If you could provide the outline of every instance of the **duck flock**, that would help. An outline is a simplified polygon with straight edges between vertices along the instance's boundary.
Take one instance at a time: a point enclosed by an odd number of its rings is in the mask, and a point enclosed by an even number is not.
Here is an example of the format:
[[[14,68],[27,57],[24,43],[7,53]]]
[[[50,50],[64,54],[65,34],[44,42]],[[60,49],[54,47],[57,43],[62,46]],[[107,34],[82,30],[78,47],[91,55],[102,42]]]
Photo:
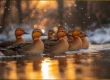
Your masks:
[[[72,29],[67,32],[65,28],[63,26],[59,26],[57,31],[55,34],[54,30],[48,30],[48,39],[44,40],[41,40],[40,37],[44,35],[46,35],[39,29],[34,29],[32,32],[32,38],[33,42],[29,43],[31,42],[26,42],[22,37],[23,34],[27,34],[23,28],[17,28],[15,31],[15,35],[16,39],[15,41],[11,41],[1,42],[0,45],[0,54],[4,55],[5,56],[20,55],[24,54],[27,55],[42,54],[42,53],[44,54],[48,54],[50,56],[54,56],[61,55],[65,54],[66,51],[76,51],[82,49],[88,49],[89,47],[89,43],[87,39],[85,38],[86,36],[85,32],[82,32],[80,28],[76,28]]]

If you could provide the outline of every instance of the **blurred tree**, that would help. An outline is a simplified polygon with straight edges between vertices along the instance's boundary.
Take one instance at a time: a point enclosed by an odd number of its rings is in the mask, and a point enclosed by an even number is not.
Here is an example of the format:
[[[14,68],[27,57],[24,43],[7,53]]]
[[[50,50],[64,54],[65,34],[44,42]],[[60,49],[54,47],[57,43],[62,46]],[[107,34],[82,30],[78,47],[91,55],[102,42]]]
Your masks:
[[[75,12],[76,16],[75,18],[76,22],[75,20],[77,26],[81,27],[83,30],[85,28],[86,24],[87,10],[87,1],[76,1],[76,6],[77,4],[76,9],[76,14]]]
[[[6,0],[5,6],[4,7],[4,11],[1,21],[1,25],[0,26],[2,26],[0,29],[0,33],[2,33],[6,27],[6,26],[8,23],[8,16],[10,12],[10,6],[11,0]]]
[[[18,10],[18,12],[19,24],[22,24],[23,22],[23,17],[21,5],[21,0],[16,0],[16,6]]]
[[[110,23],[110,5],[109,1],[104,2],[106,1],[101,1],[99,4],[100,8],[98,9],[100,10],[99,15],[100,24],[106,24]]]
[[[32,27],[38,20],[38,16],[37,16],[39,12],[37,8],[36,10],[36,5],[40,4],[39,3],[39,1],[36,1],[32,8],[28,7],[32,4],[29,4],[32,2],[28,0],[24,2],[26,2],[26,8],[23,12],[23,17],[26,24],[30,24]],[[30,15],[34,14],[33,15],[33,16]]]
[[[62,0],[57,0],[58,4],[58,14],[59,24],[62,25],[64,24],[63,14],[64,12],[64,1]]]
[[[87,19],[87,24],[85,25],[90,25],[92,26],[89,26],[90,29],[94,28],[95,29],[103,26],[104,25],[109,24],[110,22],[110,14],[109,16],[110,12],[110,8],[109,10],[110,6],[110,5],[109,1],[88,1],[87,9],[87,13],[89,17],[90,15],[90,19]],[[95,25],[92,25],[90,24],[95,23]]]

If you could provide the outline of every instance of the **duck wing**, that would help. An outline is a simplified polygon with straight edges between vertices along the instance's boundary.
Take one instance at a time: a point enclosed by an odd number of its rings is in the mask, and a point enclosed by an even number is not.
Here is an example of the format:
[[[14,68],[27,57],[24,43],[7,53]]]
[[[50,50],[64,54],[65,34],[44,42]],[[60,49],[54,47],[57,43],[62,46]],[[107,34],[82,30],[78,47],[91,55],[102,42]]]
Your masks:
[[[20,51],[8,50],[0,50],[5,56],[11,56],[20,54],[24,54],[22,53],[24,52]]]
[[[59,41],[48,41],[44,42],[44,45],[47,46],[53,46]]]
[[[57,41],[47,41],[45,42],[44,43],[44,53],[49,53],[51,48],[52,47],[53,47],[59,42]]]
[[[68,51],[69,46],[68,42],[64,39],[60,39],[62,40],[59,40],[57,44],[55,46],[51,47],[50,51],[51,49],[50,54],[52,56],[57,55],[61,55],[65,53],[67,51]]]
[[[0,43],[0,47],[5,48],[8,46],[15,44],[15,41],[5,41]]]
[[[7,47],[8,50],[14,50],[15,51],[22,50],[27,47],[31,45],[29,44],[33,44],[31,43],[18,43],[20,44],[15,44]]]
[[[30,48],[31,50],[31,47],[32,43],[19,43],[21,44],[16,44],[9,46],[6,48],[0,48],[0,51],[6,56],[19,55],[26,54],[26,50],[27,52]]]

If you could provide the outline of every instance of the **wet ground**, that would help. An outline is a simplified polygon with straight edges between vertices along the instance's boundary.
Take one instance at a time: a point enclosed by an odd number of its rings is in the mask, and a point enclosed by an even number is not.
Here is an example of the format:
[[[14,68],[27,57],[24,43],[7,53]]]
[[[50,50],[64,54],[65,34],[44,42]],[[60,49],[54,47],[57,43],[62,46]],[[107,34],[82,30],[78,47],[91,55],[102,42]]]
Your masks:
[[[21,58],[11,60],[9,59],[1,60],[0,63],[0,79],[63,79],[68,79],[85,80],[89,80],[106,79],[110,79],[110,55],[108,53],[110,52],[104,52],[100,53],[87,53],[80,54],[68,55],[61,57],[54,58],[44,57],[32,57],[27,59]]]
[[[56,56],[55,58],[51,58],[46,56],[45,57],[41,57],[37,55],[38,56],[26,56],[6,57],[0,56],[0,79],[63,79],[68,79],[85,80],[95,80],[106,79],[110,79],[110,44],[105,44],[107,45],[90,45],[89,49],[85,50],[76,51],[70,52],[72,51],[67,52],[67,54],[63,56]]]

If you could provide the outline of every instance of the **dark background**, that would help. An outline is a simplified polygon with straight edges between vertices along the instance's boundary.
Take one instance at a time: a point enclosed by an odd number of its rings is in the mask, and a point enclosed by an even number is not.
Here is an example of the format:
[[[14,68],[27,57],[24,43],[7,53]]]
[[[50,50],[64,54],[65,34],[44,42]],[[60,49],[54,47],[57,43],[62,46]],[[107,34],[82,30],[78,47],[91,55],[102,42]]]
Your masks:
[[[94,0],[0,0],[0,33],[7,35],[9,35],[6,33],[8,33],[12,30],[13,30],[17,27],[21,27],[30,29],[31,26],[32,30],[34,28],[38,28],[38,27],[42,29],[47,30],[51,28],[57,27],[60,24],[64,25],[67,29],[70,29],[75,27],[79,27],[83,30],[95,30],[98,28],[109,27],[105,25],[108,25],[110,22],[110,1]]]

